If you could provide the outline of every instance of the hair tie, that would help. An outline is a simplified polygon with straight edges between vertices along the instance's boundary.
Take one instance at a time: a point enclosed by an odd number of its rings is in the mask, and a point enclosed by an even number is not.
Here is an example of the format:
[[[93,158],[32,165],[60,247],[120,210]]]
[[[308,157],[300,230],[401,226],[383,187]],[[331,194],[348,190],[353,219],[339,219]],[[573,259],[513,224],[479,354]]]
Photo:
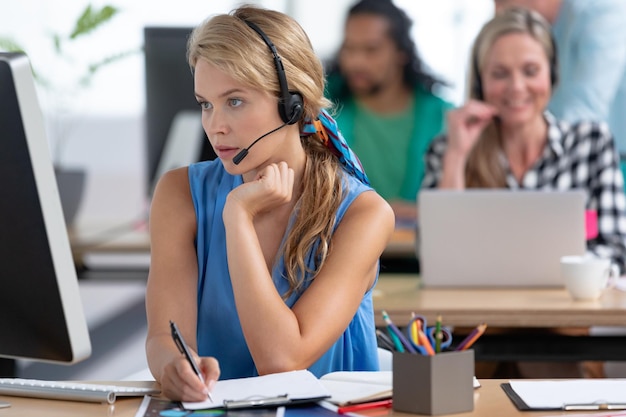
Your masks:
[[[307,118],[302,129],[301,134],[305,136],[317,133],[318,136],[322,142],[331,152],[337,156],[344,170],[356,178],[365,185],[370,185],[361,163],[355,153],[351,150],[340,131],[335,120],[326,111],[322,109],[317,119],[313,120]]]

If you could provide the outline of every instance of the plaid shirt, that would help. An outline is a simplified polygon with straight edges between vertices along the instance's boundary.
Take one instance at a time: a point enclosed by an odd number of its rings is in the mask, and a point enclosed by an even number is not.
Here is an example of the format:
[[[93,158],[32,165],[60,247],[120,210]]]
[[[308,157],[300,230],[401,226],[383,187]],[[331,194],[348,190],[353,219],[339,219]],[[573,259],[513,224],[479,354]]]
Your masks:
[[[507,188],[514,190],[526,189],[537,190],[560,190],[581,189],[586,192],[586,210],[597,210],[598,222],[598,236],[586,242],[588,250],[600,257],[612,259],[619,267],[623,274],[626,270],[626,198],[624,194],[624,181],[620,167],[619,158],[612,135],[605,124],[593,122],[581,122],[570,124],[564,121],[558,121],[547,111],[544,116],[548,124],[548,141],[543,153],[537,162],[524,175],[520,184],[511,171],[507,159],[503,151],[500,158],[507,174]],[[435,188],[441,178],[443,159],[447,144],[446,136],[439,136],[433,140],[426,155],[426,170],[422,188]]]

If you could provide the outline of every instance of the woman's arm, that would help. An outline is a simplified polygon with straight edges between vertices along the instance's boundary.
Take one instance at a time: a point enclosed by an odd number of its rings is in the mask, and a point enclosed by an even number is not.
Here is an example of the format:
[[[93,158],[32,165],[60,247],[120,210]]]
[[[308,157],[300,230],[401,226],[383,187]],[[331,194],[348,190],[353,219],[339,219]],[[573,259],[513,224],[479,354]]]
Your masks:
[[[479,139],[482,132],[491,121],[496,112],[493,107],[482,102],[474,100],[470,100],[463,107],[447,112],[447,146],[443,157],[441,169],[440,180],[438,184],[438,188],[457,189],[461,190],[465,188],[465,168],[470,152]]]
[[[254,227],[252,215],[247,202],[229,195],[224,212],[229,266],[237,310],[248,346],[260,374],[307,368],[323,355],[345,330],[352,319],[364,295],[375,282],[378,260],[392,234],[394,227],[394,218],[391,207],[375,192],[365,192],[354,200],[333,235],[331,252],[320,272],[291,309],[284,302],[275,287],[265,262]],[[285,165],[277,169],[276,176],[282,178],[273,186],[263,185],[260,195],[283,194],[288,176]]]
[[[626,198],[624,194],[624,181],[619,162],[619,158],[612,135],[605,124],[595,124],[589,130],[591,148],[597,150],[589,155],[589,168],[592,178],[592,189],[589,190],[591,198],[595,199],[598,219],[598,236],[589,245],[589,249],[598,256],[612,259],[619,267],[622,274],[626,271]],[[590,164],[596,164],[595,168]]]
[[[151,263],[147,286],[146,301],[148,328],[146,347],[148,363],[154,377],[161,384],[164,394],[170,398],[197,401],[206,399],[207,387],[200,380],[178,350],[172,339],[169,323],[171,319],[175,322],[192,350],[208,385],[219,377],[219,368],[216,361],[211,358],[198,359],[196,339],[197,307],[197,260],[194,243],[196,228],[195,212],[191,196],[186,167],[166,173],[159,182],[155,191],[150,215]]]

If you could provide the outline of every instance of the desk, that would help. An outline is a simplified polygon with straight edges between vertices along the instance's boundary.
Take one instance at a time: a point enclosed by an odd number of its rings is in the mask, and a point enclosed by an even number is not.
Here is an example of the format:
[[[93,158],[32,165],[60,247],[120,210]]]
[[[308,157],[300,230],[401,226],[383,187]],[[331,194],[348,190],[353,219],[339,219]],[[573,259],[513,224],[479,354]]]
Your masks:
[[[88,258],[86,263],[84,258],[97,253],[103,258],[108,255],[112,261],[117,257],[121,263],[133,262],[137,263],[141,261],[131,261],[141,256],[149,258],[150,245],[148,227],[134,229],[129,225],[95,226],[76,228],[69,232],[70,242],[74,259],[76,265],[81,266],[90,263]],[[391,239],[383,253],[381,258],[416,260],[415,245],[415,230],[410,228],[396,228]],[[122,259],[126,255],[128,260]],[[143,261],[145,263],[150,261]]]
[[[74,228],[69,231],[70,242],[75,255],[79,256],[83,253],[88,251],[117,252],[145,252],[150,250],[149,233],[146,226],[133,229],[131,224],[121,225],[96,225]],[[415,230],[411,228],[396,228],[393,233],[391,239],[382,256],[397,257],[415,257]]]
[[[30,417],[35,416],[58,417],[134,417],[142,398],[133,398],[119,399],[112,405],[64,401],[47,400],[18,397],[0,396],[0,400],[12,402],[12,407],[0,410],[0,417]],[[482,387],[476,390],[474,394],[474,411],[467,413],[454,414],[455,417],[482,417],[505,416],[522,416],[526,417],[568,415],[568,412],[524,412],[518,411],[499,386],[508,380],[481,380]],[[376,417],[407,417],[416,415],[376,409],[363,412],[363,416]]]
[[[453,414],[448,416],[461,417],[467,417],[522,416],[526,417],[541,416],[561,416],[572,415],[572,412],[558,411],[554,412],[538,411],[534,412],[530,411],[518,411],[499,385],[510,380],[486,379],[480,380],[482,387],[474,390],[474,409],[472,412]],[[384,412],[379,409],[365,411],[359,414],[370,417],[415,417],[420,415],[395,412],[391,410]],[[445,417],[445,415],[440,415],[440,417]]]
[[[105,269],[147,270],[150,259],[150,247],[149,234],[146,224],[134,224],[130,222],[122,225],[99,225],[85,226],[69,230],[70,244],[75,265],[80,269],[107,270]]]
[[[415,228],[402,227],[395,229],[387,245],[380,258],[380,270],[389,273],[415,273],[419,272],[419,263],[416,256],[415,245]]]
[[[381,274],[373,295],[376,325],[382,328],[385,324],[381,315],[381,310],[386,310],[392,320],[399,326],[406,326],[413,311],[426,316],[432,323],[440,313],[448,326],[473,327],[482,322],[489,324],[487,332],[475,346],[476,360],[626,360],[626,336],[596,336],[592,337],[543,334],[534,337],[530,334],[489,335],[489,329],[515,327],[529,329],[538,329],[601,326],[624,326],[626,322],[626,292],[608,289],[598,301],[573,301],[565,289],[467,289],[419,288],[418,275]]]
[[[6,396],[0,395],[0,401],[11,402],[11,406],[7,408],[0,408],[0,417],[32,417],[36,416],[57,417],[108,417],[113,416],[134,417],[143,397],[118,397],[114,404],[110,405],[103,403],[95,403],[72,401],[51,400],[22,397]],[[156,383],[145,381],[130,381],[123,384],[134,386],[152,386]],[[119,381],[111,382],[94,381],[97,383],[105,383],[122,384]]]
[[[415,237],[416,239],[415,229],[411,228],[395,228],[390,241],[386,247],[382,255],[383,257],[398,258],[416,258],[415,243]]]

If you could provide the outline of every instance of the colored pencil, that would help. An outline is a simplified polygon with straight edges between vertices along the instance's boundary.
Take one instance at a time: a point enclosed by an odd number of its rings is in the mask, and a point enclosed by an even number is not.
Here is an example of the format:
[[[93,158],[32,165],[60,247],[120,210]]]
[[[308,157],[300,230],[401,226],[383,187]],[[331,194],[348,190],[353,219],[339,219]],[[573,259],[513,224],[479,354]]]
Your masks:
[[[388,408],[392,407],[393,402],[392,399],[385,399],[387,400],[375,401],[369,402],[338,407],[337,412],[338,414],[342,414],[351,412],[355,412],[365,410],[376,408],[380,408],[383,407]]]
[[[472,330],[468,336],[460,343],[456,349],[458,351],[465,350],[471,347],[476,341],[485,331],[488,324],[482,323]]]
[[[410,353],[418,353],[415,349],[399,329],[395,325],[391,320],[384,309],[382,312],[383,319],[387,324],[388,329],[396,335],[400,340],[402,344]]]

